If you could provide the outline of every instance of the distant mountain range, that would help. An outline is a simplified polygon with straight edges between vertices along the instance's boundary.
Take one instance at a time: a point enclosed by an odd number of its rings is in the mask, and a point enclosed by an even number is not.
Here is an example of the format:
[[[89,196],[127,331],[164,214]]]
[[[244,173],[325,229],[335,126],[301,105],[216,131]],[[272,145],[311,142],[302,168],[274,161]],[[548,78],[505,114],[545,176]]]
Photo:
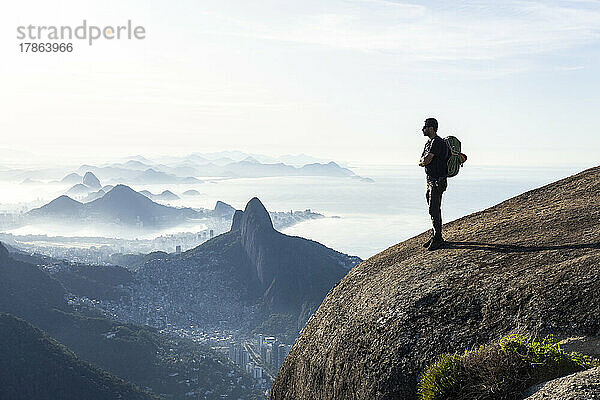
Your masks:
[[[157,162],[169,164],[174,162],[191,161],[202,163],[207,163],[211,162],[221,166],[232,162],[241,161],[250,158],[255,159],[262,163],[268,164],[279,163],[284,163],[298,167],[312,163],[327,163],[328,159],[318,158],[306,154],[288,155],[284,155],[277,157],[270,156],[262,154],[249,153],[238,151],[222,151],[210,153],[193,153],[184,157],[160,157],[156,159]],[[147,164],[153,161],[138,155],[126,158],[140,161]]]
[[[116,183],[118,182],[132,184],[174,184],[178,183],[189,184],[196,184],[203,181],[191,176],[179,176],[170,172],[165,172],[170,168],[161,168],[164,170],[159,170],[157,166],[149,165],[145,165],[139,162],[133,161],[121,164],[113,164],[101,167],[90,165],[83,165],[78,168],[77,172],[91,171],[94,175],[99,177],[104,181],[109,180]],[[74,174],[68,174],[63,180],[72,175]]]
[[[75,181],[77,176],[90,171],[103,180],[132,184],[166,184],[185,183],[192,184],[201,182],[197,177],[245,178],[258,177],[295,176],[317,176],[346,177],[370,181],[370,179],[359,177],[349,169],[342,167],[334,162],[308,162],[298,165],[299,161],[315,160],[310,157],[295,156],[283,157],[287,160],[291,160],[289,164],[265,156],[234,153],[223,153],[222,157],[202,155],[195,153],[186,157],[165,157],[159,162],[155,162],[143,157],[101,166],[83,165],[78,168],[76,173],[69,174],[62,180],[70,182]]]
[[[40,220],[65,219],[77,221],[81,223],[95,222],[114,223],[129,225],[141,224],[145,227],[149,227],[175,225],[191,218],[198,218],[204,216],[201,212],[188,208],[175,208],[156,203],[145,196],[124,185],[117,185],[101,197],[87,203],[81,203],[64,195],[39,208],[29,211],[26,216],[31,220]]]
[[[139,155],[124,158],[123,161],[96,165],[83,164],[79,166],[29,169],[0,168],[0,180],[26,181],[55,179],[64,176],[50,183],[76,184],[84,183],[85,174],[90,172],[101,181],[109,181],[113,184],[173,184],[186,183],[190,184],[201,183],[202,177],[236,178],[243,177],[309,176],[347,177],[368,182],[373,180],[358,176],[348,168],[329,160],[314,157],[303,154],[275,157],[259,154],[251,154],[238,151],[226,151],[215,153],[193,153],[186,156],[175,156],[157,157],[153,159]]]
[[[178,200],[179,196],[167,190],[156,196],[148,191],[138,192],[125,185],[119,185],[112,187],[108,185],[96,192],[91,192],[86,198],[89,202],[82,202],[75,200],[68,196],[63,195],[38,208],[33,209],[26,213],[26,221],[31,223],[44,222],[55,222],[76,224],[82,226],[101,223],[146,228],[154,228],[174,226],[187,221],[200,218],[211,218],[230,219],[236,210],[228,204],[217,200],[214,210],[206,209],[179,208],[160,204],[152,200],[165,201]],[[198,195],[201,193],[192,191],[187,195]],[[318,214],[314,216],[322,216]]]

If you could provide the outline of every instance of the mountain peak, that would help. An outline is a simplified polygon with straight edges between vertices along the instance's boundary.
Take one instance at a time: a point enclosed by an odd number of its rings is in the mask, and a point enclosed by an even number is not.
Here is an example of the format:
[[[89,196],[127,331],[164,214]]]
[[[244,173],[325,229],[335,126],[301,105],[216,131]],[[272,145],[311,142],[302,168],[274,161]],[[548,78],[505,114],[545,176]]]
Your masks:
[[[118,184],[110,190],[110,192],[115,193],[138,193],[130,187],[126,185],[122,184]]]
[[[76,200],[75,200],[70,197],[66,195],[61,195],[47,204],[41,207],[40,209],[50,209],[58,211],[62,211],[76,209],[80,208],[83,204]]]
[[[275,230],[268,212],[263,204],[258,198],[254,197],[247,204],[244,211],[238,210],[234,213],[229,237],[238,239],[247,258],[243,257],[247,262],[242,269],[249,285],[256,285],[255,289],[268,308],[276,312],[293,313],[301,326],[320,302],[329,289],[341,279],[348,271],[350,258],[346,255],[339,253],[320,244],[303,238],[288,236]]]
[[[60,181],[63,183],[72,183],[70,184],[81,183],[83,179],[83,177],[82,176],[76,173],[71,173],[67,175]]]
[[[163,200],[177,200],[181,198],[170,190],[164,190],[161,194],[157,196],[158,199]]]
[[[61,195],[43,206],[29,211],[27,215],[34,218],[52,216],[69,217],[77,215],[82,211],[84,204],[77,201],[66,195]]]
[[[251,156],[249,156],[244,159],[243,158],[243,162],[253,163],[255,164],[259,164],[259,161],[255,158]]]
[[[143,202],[138,204],[147,204],[153,202],[149,198],[127,186],[128,185],[119,184],[108,191],[105,195],[94,201],[89,204],[110,203],[114,203],[116,206],[118,202],[119,203],[131,205],[131,202]]]
[[[243,222],[242,229],[244,230],[253,227],[259,228],[263,229],[274,230],[272,222],[268,212],[262,203],[257,197],[253,197],[247,204],[244,210],[243,214]]]
[[[236,210],[235,209],[235,208],[228,204],[222,201],[218,200],[216,203],[213,211],[216,215],[221,216],[232,216]]]
[[[260,200],[256,197],[253,197],[247,204],[244,211],[236,210],[226,203],[218,202],[215,211],[220,208],[221,209],[225,206],[230,208],[234,212],[230,231],[232,231],[240,229],[244,240],[248,243],[253,241],[252,236],[257,232],[275,232],[270,215]],[[219,207],[219,203],[223,203],[221,207]]]
[[[101,185],[99,180],[92,172],[88,171],[89,172],[86,172],[83,178],[82,183],[89,187],[94,188],[101,188]]]
[[[79,205],[79,202],[66,195],[62,195],[58,197],[50,202],[49,204],[54,204],[67,203],[65,204],[72,203],[78,203]]]

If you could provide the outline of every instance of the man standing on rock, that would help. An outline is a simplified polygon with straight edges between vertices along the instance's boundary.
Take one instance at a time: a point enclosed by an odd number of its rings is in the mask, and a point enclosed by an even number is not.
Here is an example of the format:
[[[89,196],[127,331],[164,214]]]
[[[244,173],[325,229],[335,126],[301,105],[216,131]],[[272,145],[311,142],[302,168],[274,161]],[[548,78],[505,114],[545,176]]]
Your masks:
[[[429,138],[425,146],[418,166],[425,167],[426,177],[426,197],[433,226],[433,232],[432,236],[424,245],[428,250],[432,251],[438,249],[443,246],[441,208],[442,195],[447,187],[447,170],[448,148],[446,142],[437,135],[438,123],[435,118],[427,118],[422,129],[423,135]]]

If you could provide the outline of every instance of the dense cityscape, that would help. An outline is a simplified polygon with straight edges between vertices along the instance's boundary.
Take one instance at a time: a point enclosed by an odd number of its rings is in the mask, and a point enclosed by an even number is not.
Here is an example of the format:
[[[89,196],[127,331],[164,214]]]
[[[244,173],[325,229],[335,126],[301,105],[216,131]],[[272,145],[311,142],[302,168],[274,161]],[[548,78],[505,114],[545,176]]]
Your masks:
[[[161,305],[148,303],[150,296],[143,296],[129,307],[123,307],[121,301],[101,300],[69,295],[66,300],[69,305],[78,311],[89,309],[98,311],[114,320],[125,322],[140,323],[158,328],[161,333],[176,338],[186,338],[210,347],[214,351],[227,357],[253,379],[255,387],[267,393],[283,361],[291,349],[291,345],[274,336],[270,336],[260,333],[252,335],[241,330],[223,329],[216,327],[209,329],[194,325],[186,325],[193,321],[193,317],[186,307],[175,305],[163,298]],[[126,296],[130,288],[123,288],[123,296]],[[178,318],[168,321],[167,314]],[[114,333],[108,331],[107,338],[114,337]],[[221,321],[226,326],[231,321]]]

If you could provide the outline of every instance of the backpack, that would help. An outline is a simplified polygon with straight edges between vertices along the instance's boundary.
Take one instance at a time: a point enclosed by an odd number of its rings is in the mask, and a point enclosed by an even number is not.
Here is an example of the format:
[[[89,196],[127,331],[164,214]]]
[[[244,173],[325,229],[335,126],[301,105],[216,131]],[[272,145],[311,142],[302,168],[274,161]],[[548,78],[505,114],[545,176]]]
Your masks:
[[[453,177],[457,175],[461,167],[467,159],[467,156],[461,152],[461,143],[455,136],[449,136],[444,139],[448,147],[447,172],[447,177]]]

